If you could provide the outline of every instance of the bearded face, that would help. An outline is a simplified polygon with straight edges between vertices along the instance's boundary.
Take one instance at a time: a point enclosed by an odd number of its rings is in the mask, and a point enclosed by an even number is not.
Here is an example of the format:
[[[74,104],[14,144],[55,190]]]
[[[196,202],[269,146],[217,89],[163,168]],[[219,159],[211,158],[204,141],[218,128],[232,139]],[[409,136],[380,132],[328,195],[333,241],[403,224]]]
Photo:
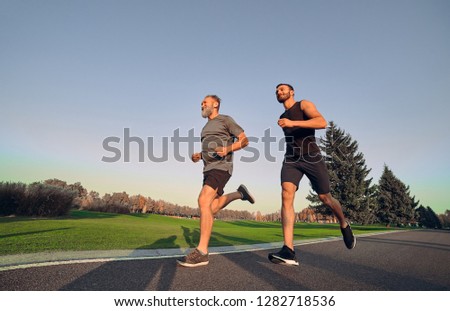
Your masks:
[[[282,85],[277,88],[276,93],[277,99],[279,103],[283,103],[292,96],[291,94],[291,90],[288,86]]]
[[[207,106],[206,106],[202,107],[202,109],[201,114],[203,118],[207,118],[211,115],[213,111],[213,107]]]
[[[290,94],[288,93],[278,93],[277,91],[277,99],[279,103],[284,103],[290,96]]]
[[[201,113],[203,118],[209,118],[214,111],[215,104],[217,107],[217,102],[211,97],[205,97],[201,104]]]

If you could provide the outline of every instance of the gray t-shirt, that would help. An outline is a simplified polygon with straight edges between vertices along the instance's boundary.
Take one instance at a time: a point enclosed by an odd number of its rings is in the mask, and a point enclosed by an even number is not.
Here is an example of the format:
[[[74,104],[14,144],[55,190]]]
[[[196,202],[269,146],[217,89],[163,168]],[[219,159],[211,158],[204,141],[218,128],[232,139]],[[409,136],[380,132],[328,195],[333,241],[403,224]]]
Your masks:
[[[204,164],[204,172],[213,169],[228,171],[231,176],[233,167],[233,154],[232,152],[222,158],[216,154],[215,149],[218,147],[230,146],[235,140],[244,130],[230,117],[226,115],[220,115],[220,114],[213,119],[208,121],[201,131],[202,153],[202,157]]]

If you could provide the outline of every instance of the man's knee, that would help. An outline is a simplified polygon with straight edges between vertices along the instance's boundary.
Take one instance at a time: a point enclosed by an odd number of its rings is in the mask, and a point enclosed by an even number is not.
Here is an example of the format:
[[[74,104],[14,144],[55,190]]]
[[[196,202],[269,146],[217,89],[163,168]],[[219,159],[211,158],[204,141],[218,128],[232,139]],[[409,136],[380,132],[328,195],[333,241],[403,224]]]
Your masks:
[[[333,199],[330,193],[325,193],[327,194],[319,194],[318,196],[321,202],[326,205],[329,206],[333,205],[332,204],[332,201]]]
[[[200,208],[209,208],[212,206],[210,206],[212,202],[217,195],[215,190],[208,186],[204,186],[201,191],[198,198],[198,204]]]
[[[201,208],[210,207],[211,199],[209,196],[200,194],[198,198],[198,206]]]
[[[286,183],[282,183],[282,199],[283,203],[292,203],[294,199],[296,190],[296,186],[294,184],[288,183],[284,182]]]

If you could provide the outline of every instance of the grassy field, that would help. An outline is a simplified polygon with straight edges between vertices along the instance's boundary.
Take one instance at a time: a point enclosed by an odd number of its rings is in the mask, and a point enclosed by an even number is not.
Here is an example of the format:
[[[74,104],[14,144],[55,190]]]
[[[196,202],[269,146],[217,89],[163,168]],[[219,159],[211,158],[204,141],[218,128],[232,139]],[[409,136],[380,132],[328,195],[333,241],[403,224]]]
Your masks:
[[[45,219],[35,219],[28,217],[0,217],[0,255],[4,255],[50,251],[128,249],[141,249],[195,247],[199,237],[199,220],[182,219],[150,214],[136,214],[124,215],[73,210],[68,217]],[[215,221],[210,246],[221,246],[251,244],[282,241],[281,223],[264,223],[252,221]],[[302,223],[295,226],[295,240],[325,237],[341,236],[339,225],[327,225]],[[352,226],[356,234],[388,230],[382,226]]]

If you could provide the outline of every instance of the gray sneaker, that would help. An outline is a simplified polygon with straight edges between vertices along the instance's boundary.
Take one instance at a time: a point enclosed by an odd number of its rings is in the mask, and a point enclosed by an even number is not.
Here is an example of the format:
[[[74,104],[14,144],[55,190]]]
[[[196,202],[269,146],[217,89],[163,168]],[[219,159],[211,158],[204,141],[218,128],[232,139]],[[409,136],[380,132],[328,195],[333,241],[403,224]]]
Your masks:
[[[177,261],[178,264],[185,267],[195,267],[207,265],[209,262],[209,258],[208,254],[204,255],[203,255],[197,248],[184,257],[178,260]]]
[[[254,197],[250,194],[248,190],[245,186],[241,184],[237,190],[237,191],[241,193],[242,197],[242,200],[248,201],[252,204],[256,203]]]

